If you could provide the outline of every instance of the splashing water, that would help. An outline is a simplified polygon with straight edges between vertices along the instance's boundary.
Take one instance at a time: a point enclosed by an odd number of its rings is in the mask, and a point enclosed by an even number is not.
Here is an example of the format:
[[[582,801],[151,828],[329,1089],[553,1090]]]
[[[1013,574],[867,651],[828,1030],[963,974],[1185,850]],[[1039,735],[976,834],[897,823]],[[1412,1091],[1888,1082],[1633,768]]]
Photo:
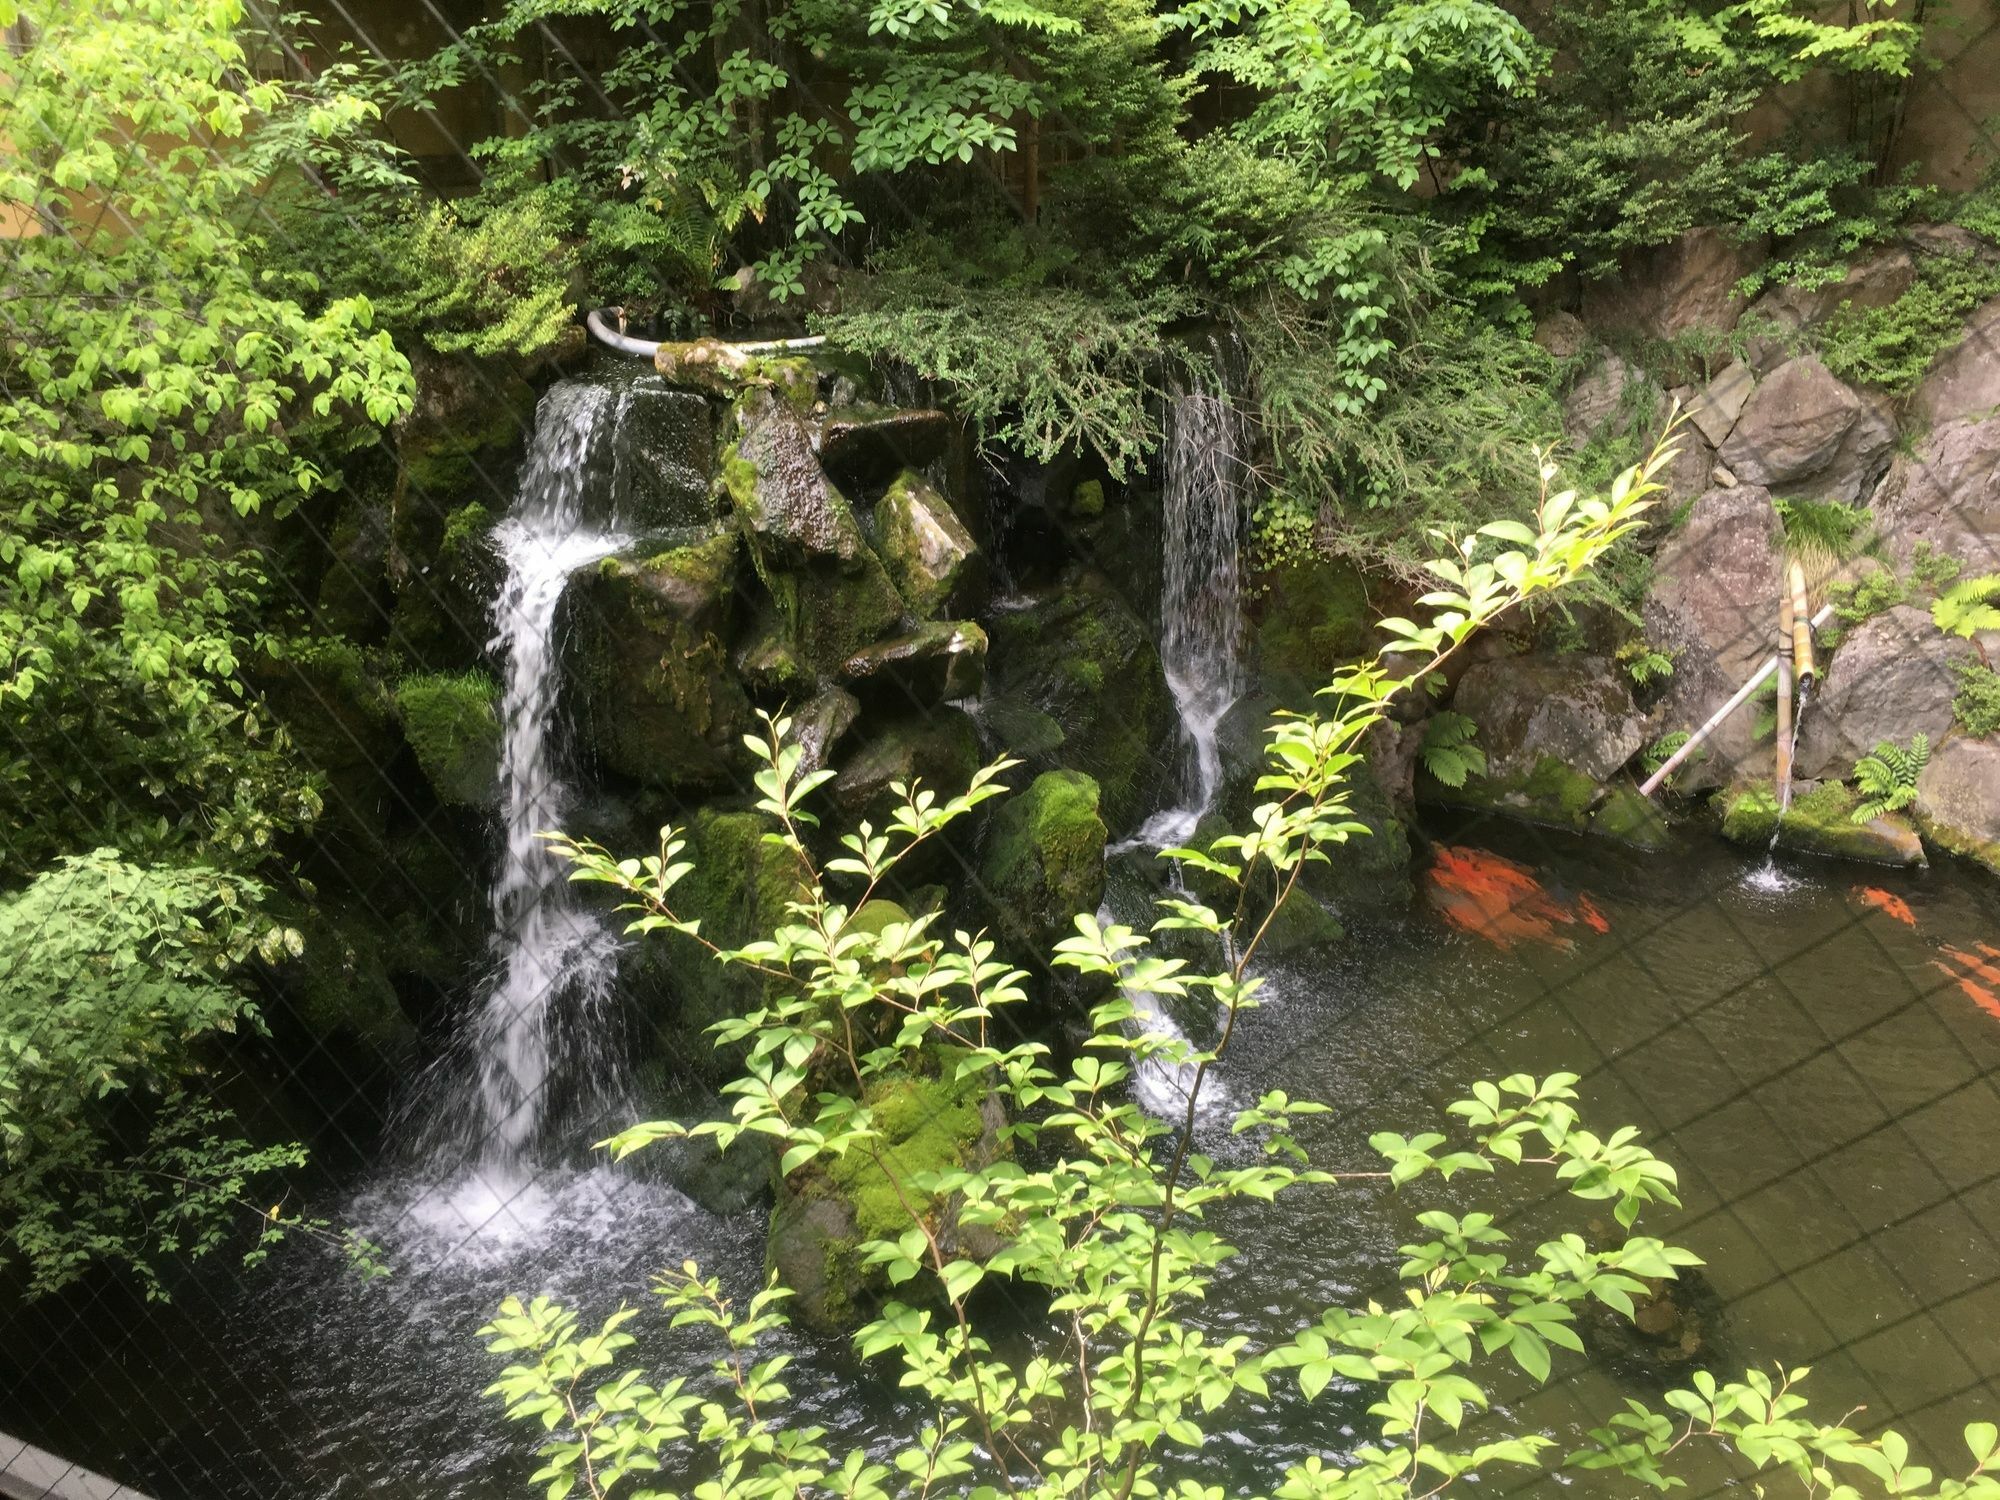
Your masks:
[[[569,579],[580,569],[630,545],[629,536],[583,517],[602,438],[615,425],[624,397],[603,387],[563,382],[543,397],[514,510],[494,531],[507,573],[495,605],[491,649],[504,660],[500,778],[504,844],[491,898],[496,969],[471,1032],[472,1066],[464,1097],[435,1110],[431,1146],[475,1166],[473,1191],[503,1194],[519,1179],[543,1123],[557,1066],[580,1087],[603,1096],[616,1072],[615,1059],[600,1056],[603,1028],[595,1024],[615,977],[618,940],[607,924],[575,902],[564,868],[539,836],[561,825],[567,800],[556,736],[558,608]]]
[[[1221,782],[1220,724],[1244,690],[1238,542],[1248,468],[1249,441],[1246,421],[1223,391],[1190,387],[1174,393],[1168,419],[1165,483],[1161,656],[1192,763],[1181,803],[1150,818],[1130,843],[1135,846],[1163,847],[1185,842],[1211,805]]]

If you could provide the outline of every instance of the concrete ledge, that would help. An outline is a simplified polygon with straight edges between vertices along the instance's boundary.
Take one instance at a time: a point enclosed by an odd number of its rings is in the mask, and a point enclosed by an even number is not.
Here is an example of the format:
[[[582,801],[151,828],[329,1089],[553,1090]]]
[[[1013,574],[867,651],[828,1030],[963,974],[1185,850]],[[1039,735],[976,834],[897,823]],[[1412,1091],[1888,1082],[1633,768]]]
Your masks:
[[[67,1461],[16,1438],[0,1432],[0,1500],[149,1500],[143,1493]]]

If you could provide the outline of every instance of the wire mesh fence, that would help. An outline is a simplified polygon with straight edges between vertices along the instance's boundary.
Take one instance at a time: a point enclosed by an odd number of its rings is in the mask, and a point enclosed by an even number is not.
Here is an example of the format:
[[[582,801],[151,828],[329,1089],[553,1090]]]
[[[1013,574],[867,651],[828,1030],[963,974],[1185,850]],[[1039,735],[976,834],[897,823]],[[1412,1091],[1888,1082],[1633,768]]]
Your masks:
[[[90,1275],[44,1298],[0,1282],[0,1427],[156,1496],[496,1495],[526,1491],[534,1440],[501,1422],[478,1330],[505,1294],[547,1291],[604,1315],[688,1257],[749,1289],[776,1250],[769,1163],[664,1152],[614,1170],[589,1145],[634,1117],[714,1111],[726,1072],[700,1027],[746,997],[701,978],[692,946],[633,940],[567,883],[537,834],[556,823],[635,855],[671,820],[722,870],[712,920],[738,942],[783,916],[786,875],[743,817],[757,790],[733,746],[755,707],[790,703],[831,771],[829,824],[880,815],[887,782],[1009,752],[1037,771],[1129,761],[1103,796],[1111,916],[1131,922],[1169,877],[1135,835],[1162,811],[1213,812],[1275,700],[1249,693],[1190,740],[1193,690],[1159,655],[1175,609],[1215,612],[1241,671],[1278,605],[1233,592],[1255,451],[1198,455],[1216,483],[1176,501],[1173,477],[983,451],[940,387],[898,373],[880,406],[832,359],[773,396],[766,451],[825,511],[764,520],[795,552],[782,566],[737,539],[725,399],[665,387],[639,361],[576,343],[527,371],[467,355],[431,356],[423,409],[348,457],[349,490],[240,538],[266,556],[272,615],[352,648],[245,663],[251,697],[316,777],[324,808],[281,860],[306,950],[259,980],[269,1035],[239,1037],[194,1084],[257,1138],[309,1143],[277,1206],[365,1234],[391,1273],[371,1281],[307,1236],[246,1269],[228,1249],[164,1270],[159,1300],[117,1275]],[[2000,896],[1978,865],[1984,787],[2000,795],[2000,751],[1953,716],[1992,631],[1944,631],[1937,610],[1977,611],[2000,569],[2000,304],[1988,297],[1909,403],[1858,390],[1774,334],[1683,365],[1681,459],[1644,546],[1655,572],[1639,629],[1674,657],[1668,686],[1629,683],[1587,617],[1567,655],[1510,634],[1453,667],[1455,690],[1547,668],[1549,690],[1479,716],[1496,788],[1506,747],[1561,733],[1619,742],[1608,784],[1660,733],[1691,730],[1784,643],[1779,620],[1790,506],[1846,507],[1873,553],[1821,561],[1812,600],[1846,599],[1838,647],[1797,709],[1802,793],[1791,821],[1740,788],[1769,780],[1776,747],[1746,707],[1669,786],[1692,826],[1643,844],[1584,836],[1599,808],[1517,787],[1478,806],[1418,772],[1422,724],[1394,728],[1370,855],[1330,905],[1347,935],[1269,961],[1267,1002],[1233,1038],[1195,1132],[1201,1152],[1230,1153],[1224,1109],[1276,1087],[1335,1106],[1313,1150],[1359,1163],[1375,1129],[1420,1129],[1478,1077],[1573,1070],[1593,1123],[1634,1123],[1680,1171],[1684,1206],[1666,1230],[1708,1266],[1641,1305],[1636,1328],[1591,1326],[1594,1353],[1510,1399],[1508,1420],[1573,1441],[1629,1395],[1650,1398],[1704,1364],[1812,1366],[1822,1403],[1952,1452],[1961,1426],[2000,1409],[2000,1186],[1989,1148],[2000,1113]],[[1217,1227],[1245,1248],[1211,1311],[1219,1335],[1395,1293],[1408,1212],[1392,1194],[1346,1187]],[[608,29],[540,23],[510,73],[495,67],[390,122],[433,190],[467,190],[486,169],[472,142],[518,131],[532,82],[569,86],[585,111],[618,112]],[[895,896],[993,931],[1046,995],[1077,998],[999,864],[993,830],[943,843]],[[42,789],[63,827],[163,799],[91,748],[96,725],[7,719],[14,781]],[[1915,831],[1852,818],[1854,761],[1922,730],[1932,769],[1912,784],[1934,854],[1926,870],[1875,871],[1804,852],[1816,836],[1900,858]],[[878,1445],[919,1409],[829,1334],[789,1334],[812,1419]],[[1366,1423],[1364,1397],[1327,1409],[1279,1396],[1242,1415],[1200,1470],[1235,1487],[1249,1459],[1340,1452]],[[378,16],[332,4],[316,19],[384,65],[409,60],[483,19],[472,6]],[[2000,23],[1975,11],[1905,108],[1990,146],[1990,127],[1939,81],[1974,74]],[[891,495],[931,548],[963,555],[927,611],[878,559]],[[1605,350],[1579,381],[1654,436],[1667,404],[1637,366]],[[320,65],[274,25],[250,58],[255,77],[298,79]],[[1718,271],[1685,242],[1670,283],[1661,302],[1716,296]],[[1555,1192],[1505,1201],[1501,1225],[1539,1236],[1561,1221]],[[1727,801],[1772,847],[1733,850],[1700,824]],[[976,159],[1008,197],[1032,196],[1035,166],[1002,152]],[[1897,296],[1913,254],[1909,235],[1878,253]],[[667,1370],[696,1346],[664,1330],[643,1351]],[[1048,1319],[1026,1301],[997,1311],[1026,1340]],[[816,603],[825,639],[775,621]],[[1940,231],[1952,253],[1994,258],[1965,231]],[[1067,1046],[1076,1030],[1053,1005],[1042,1035]],[[25,830],[0,842],[17,859],[44,853]],[[1203,1040],[1200,1014],[1159,1020]],[[833,79],[809,109],[839,114]]]

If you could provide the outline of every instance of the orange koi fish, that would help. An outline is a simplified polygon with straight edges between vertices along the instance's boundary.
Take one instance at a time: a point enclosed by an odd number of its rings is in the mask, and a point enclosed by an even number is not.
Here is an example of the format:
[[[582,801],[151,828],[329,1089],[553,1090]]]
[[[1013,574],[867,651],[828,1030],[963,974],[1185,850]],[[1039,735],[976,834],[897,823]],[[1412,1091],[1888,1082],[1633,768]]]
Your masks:
[[[2000,967],[1953,947],[1945,946],[1940,950],[1964,970],[1990,985],[2000,985]]]
[[[1944,963],[1933,960],[1933,966],[1957,983],[1963,993],[1982,1010],[1996,1019],[2000,1019],[2000,997],[1968,977],[1958,974]]]
[[[1577,899],[1577,911],[1583,922],[1595,932],[1606,935],[1610,930],[1610,923],[1588,894],[1580,894]]]
[[[1912,910],[1904,899],[1881,888],[1856,886],[1853,893],[1864,905],[1878,910],[1888,917],[1914,929],[1917,924]]]
[[[1431,901],[1447,922],[1507,950],[1525,941],[1568,949],[1570,941],[1557,930],[1558,926],[1574,924],[1575,918],[1552,899],[1526,867],[1485,851],[1442,846],[1425,877]]]

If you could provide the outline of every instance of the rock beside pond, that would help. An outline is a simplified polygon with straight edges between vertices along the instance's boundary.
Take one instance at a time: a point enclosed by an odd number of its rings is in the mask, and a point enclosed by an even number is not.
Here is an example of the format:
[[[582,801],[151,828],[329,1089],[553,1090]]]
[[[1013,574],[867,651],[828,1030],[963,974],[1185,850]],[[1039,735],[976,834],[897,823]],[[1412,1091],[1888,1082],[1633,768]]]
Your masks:
[[[1090,776],[1072,770],[1040,774],[1026,790],[1003,799],[989,833],[979,871],[981,880],[1022,942],[1033,945],[1037,959],[1072,931],[1076,915],[1096,910],[1104,893],[1107,830],[1099,810],[1099,786]]]
[[[1927,610],[1905,604],[1865,621],[1842,641],[1821,684],[1812,695],[1801,730],[1795,769],[1800,779],[1847,778],[1857,760],[1884,739],[1903,745],[1920,731],[1936,746],[1952,726],[1952,700],[1959,684],[1952,663],[1977,658],[1972,642],[1940,632]]]
[[[1895,866],[1916,866],[1926,863],[1921,841],[1908,818],[1892,813],[1857,824],[1853,819],[1858,794],[1843,784],[1832,781],[1796,787],[1793,802],[1780,821],[1778,796],[1768,782],[1734,787],[1724,798],[1722,831],[1731,841],[1757,848],[1769,847],[1774,830],[1778,834],[1777,847],[1784,851]]]
[[[1935,747],[1925,770],[1919,775],[1915,810],[1926,835],[1942,848],[1973,859],[1993,871],[2000,872],[2000,743],[1956,734]]]
[[[1645,744],[1645,723],[1616,664],[1599,656],[1517,656],[1474,663],[1462,676],[1453,697],[1453,708],[1477,724],[1477,742],[1486,755],[1489,780],[1508,783],[1533,774],[1544,759],[1553,759],[1591,781],[1604,782]]]

